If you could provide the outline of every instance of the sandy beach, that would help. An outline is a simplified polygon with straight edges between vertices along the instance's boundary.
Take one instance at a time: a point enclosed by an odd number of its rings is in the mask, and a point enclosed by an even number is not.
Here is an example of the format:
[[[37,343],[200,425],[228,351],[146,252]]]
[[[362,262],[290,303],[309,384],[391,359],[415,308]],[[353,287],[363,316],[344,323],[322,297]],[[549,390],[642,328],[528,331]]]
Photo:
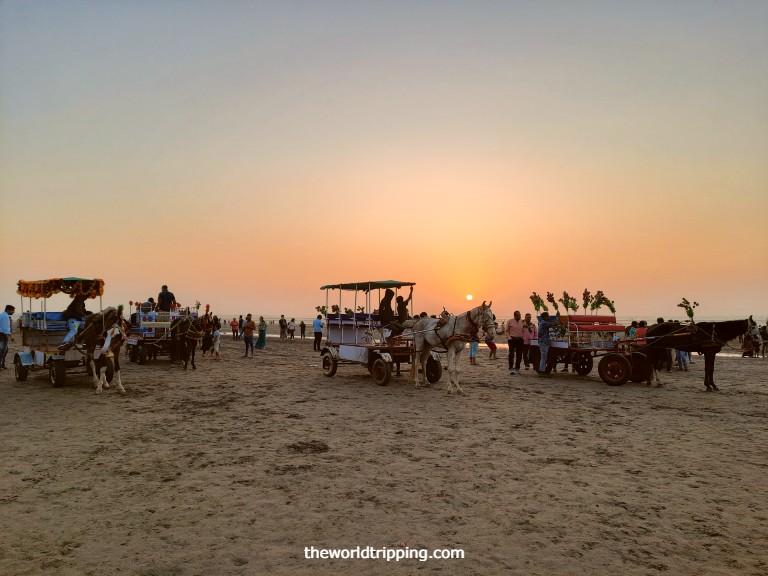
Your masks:
[[[718,356],[715,378],[722,392],[704,393],[702,358],[687,372],[662,373],[663,389],[633,383],[610,388],[594,373],[584,378],[564,373],[545,381],[530,371],[514,377],[507,373],[506,349],[491,361],[482,347],[478,367],[462,361],[465,397],[447,395],[447,375],[433,388],[415,390],[405,375],[379,388],[361,366],[343,365],[332,378],[325,377],[309,339],[292,343],[273,340],[253,359],[240,357],[242,344],[225,337],[222,362],[198,355],[198,369],[186,371],[164,359],[142,366],[123,361],[124,397],[113,388],[97,397],[86,376],[71,374],[65,387],[52,389],[44,372],[31,373],[27,382],[16,382],[11,368],[0,373],[0,470],[0,532],[0,573],[7,575],[106,575],[159,576],[293,574],[585,574],[768,575],[768,387],[768,360]],[[318,548],[461,549],[465,558],[420,560],[306,559],[305,546]],[[12,344],[8,365],[19,344]]]

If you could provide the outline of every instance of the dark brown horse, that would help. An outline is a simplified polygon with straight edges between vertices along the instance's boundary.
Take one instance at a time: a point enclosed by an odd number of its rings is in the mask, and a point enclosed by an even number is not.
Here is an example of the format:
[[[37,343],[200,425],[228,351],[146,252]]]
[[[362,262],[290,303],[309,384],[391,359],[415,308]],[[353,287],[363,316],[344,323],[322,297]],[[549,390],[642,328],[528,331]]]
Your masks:
[[[715,357],[728,342],[747,330],[747,319],[716,322],[698,322],[687,325],[670,322],[654,325],[649,328],[647,334],[647,345],[643,351],[647,353],[654,371],[658,365],[656,355],[663,353],[665,348],[671,348],[686,352],[692,352],[703,353],[705,360],[705,378],[704,382],[707,391],[718,390],[713,378]]]
[[[195,352],[198,344],[202,338],[209,320],[207,316],[198,317],[188,316],[184,316],[174,319],[171,325],[171,331],[172,345],[175,350],[174,356],[179,358],[183,361],[185,371],[191,361],[192,369],[196,369],[195,360]]]
[[[94,353],[94,364],[97,371],[94,375],[98,377],[98,382],[96,386],[96,393],[100,395],[102,388],[109,388],[110,382],[115,381],[119,392],[124,395],[126,391],[122,385],[119,359],[121,348],[130,329],[130,323],[119,315],[118,321],[102,335],[98,342],[100,347],[99,354]]]
[[[122,308],[107,307],[103,311],[88,315],[74,338],[74,347],[85,356],[86,363],[90,368],[96,392],[100,394],[102,384],[99,374],[103,367],[97,368],[95,358],[95,350],[106,333],[121,321]],[[124,392],[120,383],[119,389]]]

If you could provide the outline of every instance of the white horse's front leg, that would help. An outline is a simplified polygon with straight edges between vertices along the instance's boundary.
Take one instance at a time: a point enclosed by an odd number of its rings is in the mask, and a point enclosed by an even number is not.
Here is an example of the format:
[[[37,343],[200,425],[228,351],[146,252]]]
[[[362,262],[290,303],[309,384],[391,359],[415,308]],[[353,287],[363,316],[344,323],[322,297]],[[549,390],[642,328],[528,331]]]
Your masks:
[[[464,393],[459,383],[460,375],[460,365],[463,349],[463,348],[456,353],[455,358],[455,389],[457,394],[463,395]]]
[[[447,352],[447,362],[448,366],[449,380],[448,393],[451,394],[454,392],[454,380],[456,361],[456,353],[454,349],[449,346]]]
[[[102,386],[108,386],[106,382],[106,367],[101,367],[98,372],[98,377],[95,378],[96,394],[101,394],[102,390]],[[96,372],[93,373],[96,374]]]

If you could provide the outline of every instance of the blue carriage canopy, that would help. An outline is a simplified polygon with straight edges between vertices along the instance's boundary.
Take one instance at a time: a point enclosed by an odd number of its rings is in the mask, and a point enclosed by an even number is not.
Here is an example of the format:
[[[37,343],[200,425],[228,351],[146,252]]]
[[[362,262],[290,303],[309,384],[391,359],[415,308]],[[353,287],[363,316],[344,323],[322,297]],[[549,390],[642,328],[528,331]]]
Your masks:
[[[381,281],[371,281],[346,283],[322,286],[319,288],[322,290],[333,289],[370,292],[372,290],[385,288],[398,289],[407,286],[414,286],[416,282],[408,282],[392,280],[385,280]]]
[[[64,293],[73,296],[82,295],[89,299],[103,295],[104,287],[104,281],[101,279],[88,279],[72,277],[66,278],[56,278],[44,280],[32,281],[19,280],[18,284],[17,293],[24,297],[39,299],[40,298],[47,298],[57,293]]]

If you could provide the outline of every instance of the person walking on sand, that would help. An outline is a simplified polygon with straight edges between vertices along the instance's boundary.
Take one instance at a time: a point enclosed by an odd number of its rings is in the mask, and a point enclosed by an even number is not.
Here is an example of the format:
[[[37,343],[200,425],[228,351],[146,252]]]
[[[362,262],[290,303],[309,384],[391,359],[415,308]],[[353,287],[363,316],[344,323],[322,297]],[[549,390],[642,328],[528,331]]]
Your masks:
[[[536,325],[532,324],[531,319],[531,314],[527,312],[524,319],[523,334],[523,359],[525,366],[525,370],[529,370],[531,362],[530,361],[530,356],[531,340],[538,338],[538,331]]]
[[[559,324],[560,314],[558,311],[554,320],[550,319],[548,312],[544,311],[537,317],[539,336],[538,340],[541,357],[538,374],[544,377],[552,377],[547,369],[547,358],[550,345],[550,329]]]
[[[508,364],[509,374],[512,375],[519,374],[523,355],[523,347],[524,343],[523,336],[523,330],[524,324],[519,311],[514,311],[514,317],[507,320],[504,324],[504,333],[506,334],[509,348]]]
[[[306,325],[304,321],[302,320],[299,325],[300,329],[300,337],[301,339],[305,339]]]
[[[221,344],[221,332],[219,327],[216,327],[213,333],[213,359],[217,361],[221,360],[220,348]]]
[[[489,359],[497,359],[496,353],[497,351],[497,347],[495,343],[495,334],[499,323],[494,322],[494,328],[489,330],[485,332],[484,339],[485,343],[489,349]]]
[[[233,340],[237,341],[239,338],[239,323],[237,319],[233,317],[230,323],[230,325],[232,333]]]
[[[267,325],[265,321],[263,316],[260,316],[258,326],[258,338],[256,344],[256,348],[262,350],[266,348],[266,341]]]
[[[323,326],[322,315],[318,314],[315,320],[313,320],[313,330],[314,338],[313,351],[321,351],[321,343],[323,331]]]
[[[247,314],[246,319],[243,325],[243,340],[245,344],[245,354],[242,356],[247,358],[249,349],[250,349],[250,356],[253,357],[254,351],[253,334],[256,329],[256,325],[252,318],[252,314]]]
[[[296,326],[294,318],[290,318],[292,319],[288,322],[287,327],[288,337],[291,342],[295,341],[295,330]]]

